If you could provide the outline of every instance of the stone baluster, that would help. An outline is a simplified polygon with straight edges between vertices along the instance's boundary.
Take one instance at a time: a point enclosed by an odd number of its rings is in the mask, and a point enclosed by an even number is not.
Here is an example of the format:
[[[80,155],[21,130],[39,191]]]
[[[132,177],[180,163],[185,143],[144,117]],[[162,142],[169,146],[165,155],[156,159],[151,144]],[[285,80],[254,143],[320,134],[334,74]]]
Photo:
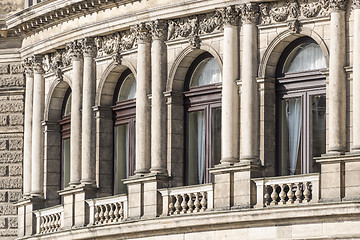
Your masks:
[[[182,209],[182,213],[184,213],[184,215],[187,211],[187,205],[186,198],[187,194],[182,194],[182,201],[181,205]]]
[[[296,190],[295,194],[296,198],[295,202],[297,203],[301,203],[302,201],[302,191],[301,187],[302,189],[302,184],[300,183],[296,183]]]
[[[167,76],[167,58],[165,41],[167,36],[167,25],[165,21],[159,20],[152,22],[151,26],[152,40],[151,67],[151,82],[152,84],[151,105],[151,167],[150,171],[153,173],[166,173],[166,155],[167,143],[166,139],[167,135],[166,120],[166,101],[163,94],[165,91]]]
[[[199,212],[200,210],[201,203],[200,202],[199,197],[199,193],[198,192],[196,193],[195,194],[196,199],[195,197],[195,204],[194,202],[195,208],[195,212]]]
[[[43,55],[35,55],[33,58],[34,84],[33,93],[33,97],[32,136],[32,148],[31,157],[32,155],[31,169],[32,173],[31,178],[31,195],[39,197],[43,196],[44,167],[43,154],[43,133],[42,124],[44,111],[45,97],[45,84],[43,76],[44,72],[42,65]]]
[[[175,196],[176,200],[175,205],[175,212],[176,214],[180,214],[181,207],[180,200],[181,202],[180,198],[181,200],[181,195],[177,194]]]
[[[175,202],[174,197],[175,196],[170,196],[169,210],[169,214],[172,215],[173,215],[175,211],[174,200]]]
[[[258,120],[258,98],[256,77],[257,75],[257,23],[259,12],[258,4],[254,3],[243,4],[242,12],[243,32],[243,46],[241,79],[242,83],[241,98],[241,140],[242,152],[241,161],[250,162],[257,162],[259,157],[258,153],[259,149],[258,130],[259,121]]]
[[[137,62],[136,96],[136,165],[135,175],[142,175],[149,172],[151,151],[151,138],[150,127],[151,129],[150,106],[148,96],[150,94],[151,60],[151,50],[150,43],[151,39],[148,27],[144,22],[134,27],[138,43]]]
[[[221,163],[227,164],[231,164],[239,161],[239,146],[238,142],[239,130],[239,103],[238,88],[236,84],[236,81],[238,77],[239,68],[238,59],[238,35],[239,15],[237,9],[233,6],[229,6],[219,11],[222,15],[224,24],[224,44],[223,67],[222,92],[222,110],[221,133],[222,139],[221,144],[222,152]]]
[[[272,190],[271,197],[272,201],[271,201],[270,205],[276,205],[278,204],[277,197],[278,199],[278,194],[276,190],[277,190],[278,185],[277,184],[273,184],[275,185],[272,185]]]
[[[95,184],[95,120],[93,111],[93,107],[95,104],[95,100],[96,78],[95,79],[96,65],[94,59],[96,55],[96,46],[94,40],[91,38],[86,38],[82,40],[82,46],[84,61],[83,81],[82,96],[82,135],[81,145],[82,149],[81,154],[81,183],[85,185],[91,185]]]
[[[310,187],[309,184],[310,184],[309,182],[305,182],[304,187],[305,188],[303,192],[304,197],[304,201],[307,202],[309,202],[311,200],[310,195],[311,197],[311,193],[309,187]]]
[[[188,209],[188,211],[189,213],[193,213],[194,204],[193,199],[193,194],[191,193],[187,195],[189,196],[189,198],[188,205],[187,203]]]
[[[25,59],[24,66],[25,75],[26,79],[25,104],[24,123],[24,158],[23,162],[24,166],[23,179],[24,179],[23,188],[23,193],[24,197],[30,196],[31,190],[31,179],[32,165],[31,161],[32,153],[32,132],[33,98],[34,76],[33,69],[31,63],[31,59],[27,58],[29,59]]]
[[[208,193],[204,192],[199,193],[202,195],[201,206],[202,206],[201,211],[202,212],[204,212],[207,208],[207,194]]]
[[[285,204],[286,204],[286,195],[287,197],[285,190],[285,189],[287,185],[288,184],[281,184],[281,191],[279,195],[280,199],[280,203]]]
[[[265,206],[269,206],[271,202],[271,196],[269,192],[270,188],[272,189],[272,187],[268,185],[266,186],[265,187],[265,192],[264,196],[265,202]]]
[[[82,49],[81,42],[76,40],[67,45],[67,49],[72,59],[72,87],[71,110],[71,124],[70,145],[71,149],[70,160],[70,185],[76,185],[80,183],[81,177],[81,137],[82,133],[81,129],[81,119],[82,97],[83,72],[83,68]]]
[[[293,186],[293,183],[289,183],[288,185],[289,189],[288,194],[287,192],[288,201],[291,205],[292,204],[294,203],[294,199],[292,198],[294,198],[294,194],[292,190]]]
[[[346,77],[344,68],[346,63],[346,47],[345,32],[346,28],[345,23],[345,11],[348,0],[335,0],[330,2],[331,17],[330,24],[330,47],[329,70],[329,119],[329,142],[328,153],[340,153],[346,151],[346,84],[345,77]]]

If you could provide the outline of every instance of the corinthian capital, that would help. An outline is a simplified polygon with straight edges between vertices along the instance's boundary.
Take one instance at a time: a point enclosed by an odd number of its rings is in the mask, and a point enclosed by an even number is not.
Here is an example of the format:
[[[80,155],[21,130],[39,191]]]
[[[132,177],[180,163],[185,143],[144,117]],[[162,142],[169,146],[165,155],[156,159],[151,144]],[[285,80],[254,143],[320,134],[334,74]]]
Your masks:
[[[149,25],[145,23],[141,23],[132,27],[132,31],[135,31],[137,41],[139,42],[137,43],[141,43],[150,42],[151,40],[151,34],[149,29]]]
[[[239,22],[239,17],[240,9],[237,7],[233,5],[218,10],[220,13],[222,17],[224,26],[230,26],[228,25],[234,26],[238,26]]]
[[[164,20],[156,20],[151,23],[151,30],[152,38],[155,39],[165,40],[167,37],[167,22]]]
[[[72,42],[67,44],[66,47],[66,51],[67,51],[69,56],[72,60],[73,61],[79,61],[82,56],[82,45],[81,40],[76,40]]]
[[[38,73],[40,74],[44,73],[44,70],[42,64],[43,66],[43,62],[44,56],[42,55],[34,55],[32,58],[32,66],[34,73]]]
[[[329,6],[331,11],[345,11],[348,3],[350,1],[348,0],[329,0]]]
[[[23,67],[25,75],[27,75],[32,76],[33,74],[32,59],[33,58],[25,58],[22,64],[23,64]]]
[[[241,9],[241,17],[243,22],[246,23],[257,23],[259,16],[260,12],[259,11],[259,5],[256,3],[247,3],[243,5]]]
[[[353,8],[356,9],[360,9],[360,0],[353,0],[352,3]]]
[[[95,38],[87,37],[81,41],[82,45],[82,49],[84,57],[94,57],[96,56],[97,48],[94,39]]]

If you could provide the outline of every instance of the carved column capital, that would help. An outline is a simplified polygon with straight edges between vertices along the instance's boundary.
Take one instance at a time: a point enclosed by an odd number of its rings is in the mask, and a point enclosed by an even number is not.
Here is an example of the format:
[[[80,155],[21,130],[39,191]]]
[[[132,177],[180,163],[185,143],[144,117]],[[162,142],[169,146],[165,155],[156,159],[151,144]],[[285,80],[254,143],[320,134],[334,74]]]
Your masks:
[[[151,23],[151,29],[152,39],[155,40],[165,40],[167,37],[167,22],[164,20],[157,20],[152,22]]]
[[[60,68],[64,66],[63,62],[62,55],[60,52],[56,52],[55,54],[51,56],[50,63],[50,67],[53,72],[57,78],[61,81],[63,80],[62,69]]]
[[[243,5],[241,9],[241,18],[244,23],[257,23],[259,16],[259,5],[256,3],[247,3]]]
[[[43,65],[42,67],[43,63],[43,60],[44,56],[42,55],[34,55],[32,58],[32,66],[34,73],[41,74],[45,73],[44,72]]]
[[[22,64],[23,64],[24,74],[28,76],[33,76],[32,58],[25,58]]]
[[[239,18],[240,8],[236,6],[232,5],[218,10],[219,11],[221,15],[223,20],[224,26],[238,26],[239,22]]]
[[[66,47],[66,51],[67,51],[69,56],[72,60],[73,61],[79,61],[82,57],[82,45],[81,40],[76,40],[72,42],[67,44]]]
[[[87,38],[82,39],[81,44],[82,50],[84,57],[95,57],[97,52],[97,46],[96,46],[94,38],[89,37],[85,37]]]
[[[331,11],[345,11],[348,3],[350,1],[346,0],[329,0],[329,7]]]
[[[353,0],[352,3],[352,7],[355,9],[360,9],[360,0]]]
[[[137,38],[138,43],[147,43],[151,41],[151,34],[149,28],[150,28],[149,25],[143,22],[143,23],[138,24],[132,27],[132,31],[134,31],[136,35],[136,40]]]

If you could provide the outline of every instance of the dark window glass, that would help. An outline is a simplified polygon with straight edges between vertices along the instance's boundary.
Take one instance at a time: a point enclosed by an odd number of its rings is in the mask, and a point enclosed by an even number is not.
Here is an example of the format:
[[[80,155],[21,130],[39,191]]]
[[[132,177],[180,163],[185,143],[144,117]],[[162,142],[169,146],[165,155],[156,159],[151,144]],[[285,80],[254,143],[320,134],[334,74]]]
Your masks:
[[[70,178],[70,150],[71,152],[70,145],[70,136],[71,118],[70,113],[71,115],[71,92],[70,87],[65,95],[65,96],[62,109],[62,119],[60,120],[61,134],[61,185],[61,189],[63,189],[69,186]]]

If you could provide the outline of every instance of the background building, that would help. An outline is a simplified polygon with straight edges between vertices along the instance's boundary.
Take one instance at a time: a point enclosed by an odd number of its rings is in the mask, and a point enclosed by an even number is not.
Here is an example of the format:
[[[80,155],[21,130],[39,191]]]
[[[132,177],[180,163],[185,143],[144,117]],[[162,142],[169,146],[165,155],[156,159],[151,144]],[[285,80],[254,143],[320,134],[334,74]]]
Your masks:
[[[360,1],[337,0],[241,1],[197,0],[188,1],[50,0],[46,1],[26,0],[24,9],[15,1],[3,1],[0,5],[0,200],[0,236],[33,239],[292,239],[360,239],[360,110],[356,107],[360,100],[360,68],[352,67],[360,65]]]

